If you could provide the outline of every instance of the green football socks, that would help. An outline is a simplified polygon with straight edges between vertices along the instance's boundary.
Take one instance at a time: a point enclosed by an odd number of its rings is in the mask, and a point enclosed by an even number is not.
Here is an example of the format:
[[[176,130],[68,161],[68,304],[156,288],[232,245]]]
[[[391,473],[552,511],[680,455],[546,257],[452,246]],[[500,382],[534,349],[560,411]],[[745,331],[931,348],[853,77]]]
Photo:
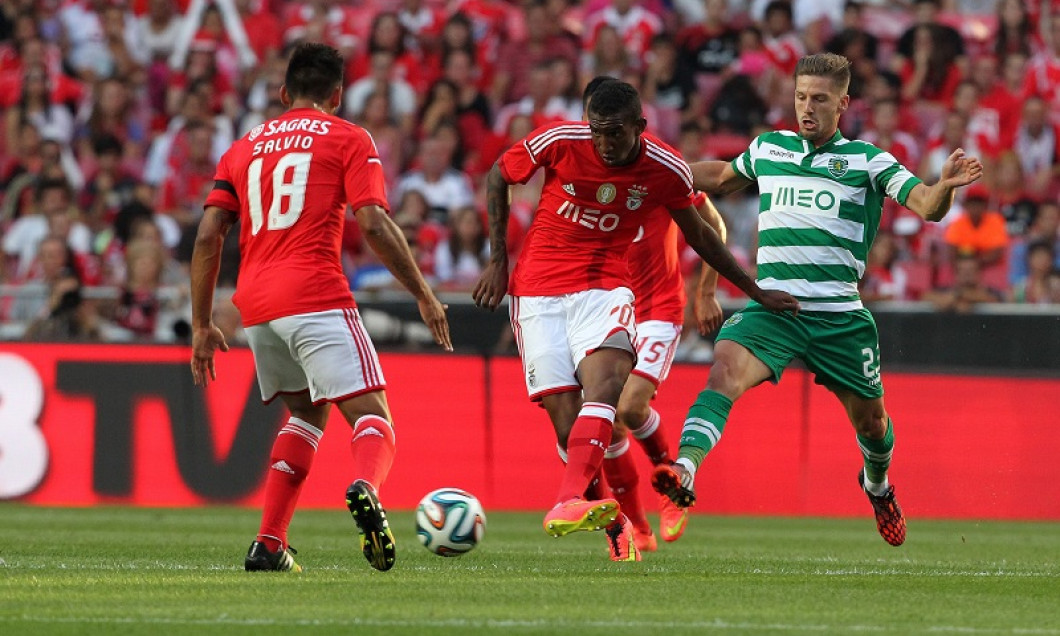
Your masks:
[[[857,442],[864,459],[865,480],[872,484],[885,484],[887,480],[887,471],[891,462],[894,443],[894,437],[892,421],[888,418],[886,434],[880,439],[873,439],[857,434]]]
[[[718,443],[733,404],[732,400],[715,391],[707,389],[699,393],[685,420],[679,443],[679,463],[694,472],[701,464],[710,450]]]

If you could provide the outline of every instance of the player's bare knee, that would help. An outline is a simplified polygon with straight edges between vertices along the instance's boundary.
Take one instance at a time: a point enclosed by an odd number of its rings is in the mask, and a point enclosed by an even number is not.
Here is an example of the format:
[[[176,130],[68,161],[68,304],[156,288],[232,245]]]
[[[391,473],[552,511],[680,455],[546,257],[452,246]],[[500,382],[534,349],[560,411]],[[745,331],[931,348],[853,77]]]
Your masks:
[[[627,402],[624,400],[620,400],[616,414],[616,422],[631,430],[637,428],[646,421],[650,413],[650,406],[646,404]]]
[[[851,421],[858,435],[871,439],[881,439],[886,435],[888,418],[885,414],[871,414],[860,417],[856,417]]]

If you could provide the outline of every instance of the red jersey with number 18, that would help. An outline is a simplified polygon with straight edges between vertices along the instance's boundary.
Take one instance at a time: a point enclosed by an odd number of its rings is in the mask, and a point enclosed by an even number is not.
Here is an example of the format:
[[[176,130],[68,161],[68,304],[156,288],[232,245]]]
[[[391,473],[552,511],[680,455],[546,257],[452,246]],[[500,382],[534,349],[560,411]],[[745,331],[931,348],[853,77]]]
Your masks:
[[[248,135],[235,142],[218,163],[214,186],[205,203],[239,214],[241,263],[234,301],[246,327],[288,315],[355,307],[353,296],[341,265],[341,242],[347,203],[355,210],[368,205],[387,206],[382,166],[372,138],[365,130],[349,122],[311,108],[297,108],[254,128]]]
[[[511,276],[510,293],[517,296],[551,296],[593,289],[611,289],[631,286],[627,257],[627,251],[648,216],[658,214],[669,218],[668,211],[693,206],[692,178],[688,166],[676,151],[652,135],[642,133],[639,154],[632,163],[618,167],[606,166],[595,151],[588,123],[563,122],[540,128],[505,152],[499,161],[502,174],[509,183],[525,183],[540,167],[546,170],[540,202],[526,237],[522,251]]]

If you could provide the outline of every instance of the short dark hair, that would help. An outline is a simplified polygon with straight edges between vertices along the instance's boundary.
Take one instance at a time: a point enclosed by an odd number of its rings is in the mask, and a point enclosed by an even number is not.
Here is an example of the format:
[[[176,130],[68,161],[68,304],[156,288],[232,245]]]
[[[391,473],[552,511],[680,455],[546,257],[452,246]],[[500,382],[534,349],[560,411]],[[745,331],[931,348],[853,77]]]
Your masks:
[[[43,198],[45,192],[51,190],[61,190],[68,200],[72,200],[73,196],[73,189],[65,178],[47,177],[39,180],[35,185],[34,198],[39,203]]]
[[[323,101],[330,97],[334,90],[342,86],[343,78],[344,60],[337,50],[325,44],[304,42],[296,46],[290,57],[285,77],[286,92],[292,99],[305,98]]]
[[[636,88],[626,82],[620,80],[604,81],[591,94],[591,101],[590,112],[605,117],[620,116],[633,121],[642,117],[642,107],[640,98]]]
[[[831,78],[844,94],[849,86],[851,76],[850,61],[844,56],[832,53],[820,53],[802,57],[798,62],[794,74],[796,78],[803,75]]]
[[[790,0],[773,0],[767,4],[763,14],[766,18],[774,12],[782,12],[789,20],[793,19],[793,9]]]
[[[589,81],[585,87],[582,94],[582,103],[583,109],[587,106],[590,99],[595,91],[604,83],[614,81],[620,81],[613,77],[606,75],[598,75]]]

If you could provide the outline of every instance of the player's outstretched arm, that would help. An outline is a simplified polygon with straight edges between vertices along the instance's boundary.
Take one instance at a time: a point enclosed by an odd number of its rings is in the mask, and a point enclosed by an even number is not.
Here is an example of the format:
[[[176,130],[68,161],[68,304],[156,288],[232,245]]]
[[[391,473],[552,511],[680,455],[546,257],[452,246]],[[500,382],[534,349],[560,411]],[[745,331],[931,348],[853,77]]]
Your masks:
[[[982,177],[983,167],[979,159],[966,156],[963,149],[957,148],[946,160],[942,168],[939,181],[930,187],[921,183],[913,187],[908,196],[905,205],[927,221],[937,222],[945,217],[952,204],[956,188],[970,184]]]
[[[693,178],[693,188],[701,190],[710,194],[724,195],[740,190],[752,182],[735,171],[729,162],[716,160],[708,160],[689,164]]]
[[[507,292],[508,280],[508,254],[506,242],[508,222],[510,210],[509,183],[505,180],[498,161],[491,169],[487,177],[487,207],[489,223],[490,247],[490,260],[472,291],[472,297],[475,304],[493,311],[497,308]]]
[[[699,254],[701,258],[755,301],[772,311],[790,311],[797,313],[799,309],[799,302],[788,293],[774,290],[764,290],[741,268],[715,231],[701,219],[693,206],[680,210],[671,210],[670,214],[681,230],[688,244]]]
[[[694,313],[699,332],[705,336],[719,328],[723,318],[723,311],[716,297],[716,292],[718,277],[718,271],[706,263],[702,263],[693,304]],[[717,234],[720,240],[724,245],[727,235],[727,227],[720,213],[709,198],[705,197],[697,209],[700,216]]]
[[[377,254],[381,261],[395,277],[415,297],[422,319],[431,331],[435,341],[447,351],[452,351],[452,345],[445,311],[447,307],[438,300],[416,264],[414,257],[402,232],[382,207],[375,205],[369,205],[356,209],[355,216],[359,226],[370,248]]]
[[[205,387],[210,380],[216,380],[214,356],[216,350],[228,351],[228,346],[220,329],[212,322],[213,300],[220,266],[222,246],[225,238],[237,219],[235,214],[215,206],[207,206],[199,225],[191,261],[192,343],[191,371],[196,385]]]

